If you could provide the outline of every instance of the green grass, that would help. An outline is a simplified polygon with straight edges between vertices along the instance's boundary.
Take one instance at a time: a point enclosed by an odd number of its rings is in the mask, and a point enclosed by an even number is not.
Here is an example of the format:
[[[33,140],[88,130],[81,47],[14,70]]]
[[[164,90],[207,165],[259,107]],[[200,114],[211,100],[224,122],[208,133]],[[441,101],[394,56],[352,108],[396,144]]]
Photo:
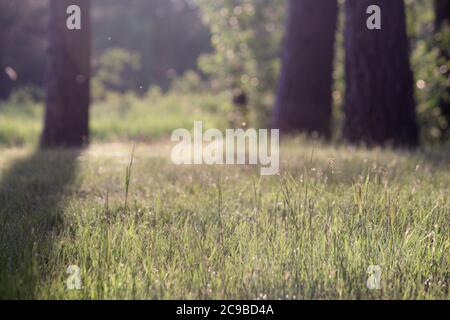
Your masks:
[[[132,143],[94,144],[85,151],[61,150],[36,152],[31,147],[0,149],[0,298],[79,299],[175,299],[231,298],[304,299],[449,299],[449,231],[450,211],[448,195],[450,176],[448,152],[395,152],[387,150],[361,150],[340,146],[317,145],[311,162],[312,144],[299,140],[284,142],[281,155],[282,168],[280,176],[260,177],[258,168],[242,166],[212,167],[195,166],[175,167],[169,160],[170,144],[163,141],[137,145],[131,168],[130,163]],[[379,264],[382,268],[382,290],[373,291],[366,289],[367,267]],[[69,264],[80,266],[83,286],[80,291],[68,291],[65,283]]]
[[[182,94],[172,93],[163,95],[156,91],[150,91],[146,96],[139,98],[132,94],[126,94],[122,95],[109,93],[104,101],[98,101],[93,104],[91,111],[91,138],[93,142],[142,141],[154,141],[169,136],[175,128],[192,128],[194,120],[202,119],[207,127],[226,128],[230,120],[227,116],[231,107],[227,94],[218,95],[204,94]],[[0,146],[37,146],[42,129],[43,103],[34,103],[25,99],[19,101],[12,101],[0,103]]]

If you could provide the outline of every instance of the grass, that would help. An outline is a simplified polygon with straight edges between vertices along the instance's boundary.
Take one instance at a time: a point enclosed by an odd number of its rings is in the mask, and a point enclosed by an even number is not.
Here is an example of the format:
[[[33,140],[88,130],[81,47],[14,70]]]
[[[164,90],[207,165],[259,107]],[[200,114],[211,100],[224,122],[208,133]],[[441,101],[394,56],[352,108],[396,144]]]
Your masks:
[[[131,94],[108,94],[105,100],[95,102],[91,109],[91,137],[94,142],[141,141],[149,142],[170,136],[174,128],[191,128],[195,120],[202,119],[207,127],[226,128],[230,120],[227,116],[231,107],[228,96],[224,94],[220,95],[202,94],[182,94],[172,93],[163,95],[154,89],[141,98]],[[34,102],[26,98],[0,103],[0,146],[22,146],[37,145],[42,128],[43,110],[43,104]]]
[[[281,174],[273,177],[261,177],[259,168],[248,166],[174,166],[170,160],[171,145],[166,139],[175,128],[191,128],[194,120],[202,119],[207,127],[225,128],[235,122],[227,96],[167,94],[152,91],[143,97],[108,94],[106,100],[94,103],[91,112],[92,145],[86,150],[36,150],[42,120],[42,106],[22,98],[0,104],[0,298],[63,299],[333,299],[448,299],[450,275],[450,209],[448,189],[450,178],[449,149],[420,150],[415,152],[355,149],[342,145],[313,144],[303,139],[284,141],[281,150]],[[382,272],[382,290],[369,290],[366,285],[370,265],[380,265]],[[80,291],[67,289],[68,266],[80,267],[82,286]]]
[[[449,232],[450,211],[448,195],[450,176],[448,152],[395,152],[387,150],[367,150],[338,146],[318,145],[312,155],[313,145],[299,139],[283,143],[281,151],[282,170],[279,176],[261,178],[258,168],[245,166],[204,167],[200,166],[174,166],[169,159],[171,145],[167,142],[137,143],[131,163],[132,143],[96,143],[84,151],[68,150],[36,151],[31,147],[0,149],[0,298],[75,299],[201,299],[449,299]],[[382,269],[382,290],[367,290],[367,270],[370,265],[380,265]],[[66,289],[67,269],[70,264],[81,268],[82,290],[72,291]]]

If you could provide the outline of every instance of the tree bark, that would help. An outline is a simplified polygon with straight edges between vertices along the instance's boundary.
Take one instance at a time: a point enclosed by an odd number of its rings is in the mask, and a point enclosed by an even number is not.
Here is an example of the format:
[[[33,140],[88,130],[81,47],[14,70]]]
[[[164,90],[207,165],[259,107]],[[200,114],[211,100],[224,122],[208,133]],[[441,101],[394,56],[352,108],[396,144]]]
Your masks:
[[[90,65],[91,43],[90,0],[51,0],[50,5],[49,40],[48,62],[45,79],[46,87],[46,105],[44,129],[41,139],[41,147],[79,147],[88,142],[89,134],[88,124],[89,120],[90,88]],[[66,21],[69,16],[66,11],[70,5],[78,5],[81,9],[81,30],[69,30],[66,25]]]
[[[405,9],[403,0],[346,0],[346,27],[345,32],[346,68],[346,86],[344,136],[350,143],[363,143],[367,145],[378,145],[391,144],[395,146],[414,146],[418,144],[418,129],[416,121],[415,104],[413,93],[413,75],[410,67],[409,56],[409,47],[406,30]],[[369,5],[378,5],[381,9],[381,30],[369,30],[365,24],[369,16],[366,12]]]
[[[282,65],[273,120],[273,126],[283,133],[293,133],[297,132],[316,133],[329,137],[331,133],[332,101],[333,64],[335,37],[337,22],[338,5],[336,0],[288,0],[288,15],[283,48]]]
[[[450,32],[450,0],[435,0],[435,32],[437,33],[446,32]],[[439,106],[442,114],[447,121],[447,126],[444,130],[443,138],[445,139],[447,135],[446,135],[450,130],[450,86],[447,85],[447,89],[440,98],[439,102]],[[448,41],[442,40],[444,41],[437,41],[437,44],[440,50],[440,59],[444,64],[449,62],[450,58],[450,50]],[[450,79],[450,71],[447,67],[447,71],[443,75],[448,79]],[[445,31],[445,27],[448,27],[447,31]]]

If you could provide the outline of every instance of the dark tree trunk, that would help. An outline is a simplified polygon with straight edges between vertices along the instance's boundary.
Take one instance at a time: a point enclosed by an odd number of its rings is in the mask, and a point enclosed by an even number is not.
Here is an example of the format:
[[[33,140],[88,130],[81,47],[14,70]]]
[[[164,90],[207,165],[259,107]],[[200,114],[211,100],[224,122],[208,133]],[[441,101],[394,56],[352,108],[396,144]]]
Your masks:
[[[170,8],[174,5],[170,1],[164,0],[155,0],[149,1],[148,5],[150,8],[151,30],[151,38],[152,42],[150,43],[152,60],[158,62],[154,64],[152,71],[156,82],[164,91],[169,90],[171,78],[169,71],[171,67],[169,63],[170,57],[170,51],[174,46],[170,38],[161,36],[160,29],[162,25],[168,26],[167,21],[174,20],[171,15],[173,8]],[[166,34],[170,34],[174,32],[170,30],[165,30]],[[170,24],[171,28],[174,24],[174,23]]]
[[[90,0],[50,0],[49,44],[48,63],[46,73],[46,88],[47,94],[44,130],[41,139],[41,147],[54,147],[59,146],[78,147],[88,142],[89,132],[88,128],[90,95],[90,61],[91,45]],[[66,25],[67,15],[66,11],[69,6],[75,4],[81,8],[81,30],[69,30]]]
[[[337,21],[338,5],[336,0],[288,0],[288,14],[282,61],[282,69],[278,87],[277,98],[273,119],[273,126],[280,129],[281,133],[293,133],[297,132],[316,133],[329,137],[331,132],[332,100],[333,64],[335,37]]]
[[[439,30],[442,28],[445,23],[449,24],[450,22],[450,0],[435,0],[436,23],[436,29]]]
[[[445,32],[444,27],[450,28],[450,0],[435,0],[435,11],[436,15],[435,28],[436,33]],[[444,129],[444,133],[443,137],[446,137],[445,133],[450,132],[450,88],[448,85],[446,90],[440,98],[439,104],[441,111],[442,115],[446,118],[447,122],[447,128]],[[440,63],[445,64],[450,60],[450,50],[448,41],[437,41],[437,44],[440,50]],[[448,68],[444,75],[447,79],[450,78],[450,72]]]
[[[13,85],[13,81],[9,78],[6,72],[6,64],[3,63],[3,59],[0,51],[0,100],[8,98],[12,89]],[[0,42],[0,49],[1,51],[3,47],[1,43]]]
[[[17,10],[12,0],[6,1],[2,0],[4,1],[0,1],[0,64],[0,99],[6,99],[8,98],[13,87],[13,80],[7,75],[6,71],[7,65],[5,62],[5,52],[7,52],[9,48],[7,46],[10,35],[11,28],[13,27],[14,22],[17,17]]]
[[[405,11],[403,0],[346,0],[346,23],[345,38],[346,60],[346,87],[344,136],[350,143],[364,143],[368,145],[378,145],[391,144],[395,146],[414,146],[418,144],[418,131],[415,112],[415,103],[413,95],[413,77],[409,61],[409,48],[406,30]],[[368,16],[366,12],[369,5],[378,5],[381,9],[382,30],[369,30],[366,25]]]
[[[3,52],[6,50],[5,45],[6,44],[5,37],[5,31],[0,31],[0,99],[7,99],[11,90],[11,81],[8,76],[6,72],[6,65],[3,61]]]

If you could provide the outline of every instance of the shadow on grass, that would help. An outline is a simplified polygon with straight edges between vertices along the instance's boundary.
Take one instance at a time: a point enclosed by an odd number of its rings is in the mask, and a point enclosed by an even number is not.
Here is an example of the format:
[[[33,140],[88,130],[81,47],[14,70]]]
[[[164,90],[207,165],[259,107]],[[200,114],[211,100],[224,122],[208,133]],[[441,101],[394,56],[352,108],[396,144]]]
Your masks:
[[[0,174],[0,299],[31,299],[35,298],[40,284],[46,277],[51,275],[49,260],[55,238],[63,225],[64,221],[62,215],[65,205],[65,197],[74,181],[77,165],[77,160],[80,150],[55,150],[51,151],[37,151],[28,157],[14,162]]]

